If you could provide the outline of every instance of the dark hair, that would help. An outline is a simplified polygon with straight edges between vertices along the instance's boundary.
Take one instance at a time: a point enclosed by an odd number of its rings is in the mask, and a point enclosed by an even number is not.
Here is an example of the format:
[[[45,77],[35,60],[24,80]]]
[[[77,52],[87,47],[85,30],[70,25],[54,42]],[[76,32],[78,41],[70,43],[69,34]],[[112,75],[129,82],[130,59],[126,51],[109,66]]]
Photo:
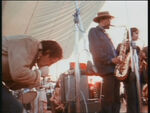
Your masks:
[[[61,47],[56,41],[48,40],[43,40],[45,41],[41,41],[42,46],[42,50],[41,50],[43,55],[46,55],[47,53],[51,56],[49,57],[56,58],[60,58],[60,60],[63,56],[63,51]],[[50,52],[47,52],[48,51]]]
[[[138,28],[134,27],[132,27],[131,30],[131,36],[133,36],[133,32],[137,32],[135,31],[139,32]]]

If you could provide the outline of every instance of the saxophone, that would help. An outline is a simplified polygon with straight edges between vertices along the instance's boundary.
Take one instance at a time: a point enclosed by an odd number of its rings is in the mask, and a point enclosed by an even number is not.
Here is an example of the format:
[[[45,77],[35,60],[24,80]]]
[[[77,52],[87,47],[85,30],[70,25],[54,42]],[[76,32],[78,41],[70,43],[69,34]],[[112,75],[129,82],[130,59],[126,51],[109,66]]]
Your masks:
[[[124,81],[128,76],[128,72],[130,64],[131,54],[130,49],[130,45],[129,41],[130,43],[128,36],[128,33],[126,37],[128,38],[125,38],[122,43],[118,46],[119,52],[119,56],[117,57],[120,57],[121,61],[124,61],[121,63],[116,65],[115,70],[115,75],[117,78],[118,79],[121,81]]]

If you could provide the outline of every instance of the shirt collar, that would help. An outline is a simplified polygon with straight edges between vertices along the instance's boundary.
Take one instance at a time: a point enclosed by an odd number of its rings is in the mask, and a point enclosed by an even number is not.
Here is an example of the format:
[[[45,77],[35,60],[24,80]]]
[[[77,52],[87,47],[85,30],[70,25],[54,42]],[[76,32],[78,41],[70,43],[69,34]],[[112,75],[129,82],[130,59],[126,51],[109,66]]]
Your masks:
[[[102,26],[98,25],[97,28],[103,31],[104,33],[105,31],[105,30]]]

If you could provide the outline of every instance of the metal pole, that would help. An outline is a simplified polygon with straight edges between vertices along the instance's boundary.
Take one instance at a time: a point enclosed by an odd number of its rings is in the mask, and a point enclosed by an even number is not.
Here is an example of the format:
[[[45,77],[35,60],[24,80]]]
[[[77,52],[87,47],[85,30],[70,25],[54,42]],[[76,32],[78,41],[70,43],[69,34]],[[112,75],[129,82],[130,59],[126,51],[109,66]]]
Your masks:
[[[79,45],[78,46],[79,42],[79,30],[78,26],[79,22],[79,11],[78,4],[76,1],[76,11],[74,15],[75,30],[75,62],[76,60],[75,67],[75,74],[76,80],[75,78],[76,88],[76,113],[80,113],[80,78],[79,63],[78,55],[79,53],[79,47],[78,49]]]
[[[137,94],[139,106],[139,112],[141,112],[141,95],[140,82],[139,68],[138,64],[139,66],[138,61],[138,59],[136,50],[134,47],[133,52],[133,56],[134,70],[136,78],[136,84],[137,90]]]
[[[137,93],[138,101],[139,109],[139,113],[141,110],[141,97],[140,82],[140,77],[139,72],[138,61],[136,49],[133,47],[133,43],[131,33],[131,28],[129,28],[129,41],[131,42],[130,45],[131,60],[131,69],[133,73],[134,71],[136,78],[136,83]]]
[[[76,83],[76,113],[80,113],[80,75],[79,66],[78,53],[78,44],[76,43],[76,50],[75,55],[76,61],[75,65],[76,63],[75,67],[75,71]],[[79,38],[78,32],[78,28],[75,24],[76,31],[75,35],[76,33],[76,41],[77,43]]]

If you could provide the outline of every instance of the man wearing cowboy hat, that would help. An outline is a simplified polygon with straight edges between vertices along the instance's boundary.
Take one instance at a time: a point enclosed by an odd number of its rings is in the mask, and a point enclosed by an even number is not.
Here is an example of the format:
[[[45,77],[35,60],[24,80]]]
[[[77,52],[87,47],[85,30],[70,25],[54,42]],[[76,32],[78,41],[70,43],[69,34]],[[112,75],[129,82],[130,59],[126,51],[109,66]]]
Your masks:
[[[102,89],[104,97],[103,101],[102,99],[101,109],[101,113],[119,113],[120,111],[120,93],[119,95],[120,89],[120,83],[114,75],[114,73],[115,65],[121,62],[117,56],[117,54],[114,46],[111,40],[105,32],[105,29],[109,29],[111,21],[114,17],[115,16],[110,15],[108,11],[98,12],[97,18],[96,16],[93,20],[93,21],[99,24],[97,27],[93,28],[91,28],[88,35],[89,43],[89,48],[93,58],[94,63],[100,76],[102,76],[104,81],[103,89]]]

